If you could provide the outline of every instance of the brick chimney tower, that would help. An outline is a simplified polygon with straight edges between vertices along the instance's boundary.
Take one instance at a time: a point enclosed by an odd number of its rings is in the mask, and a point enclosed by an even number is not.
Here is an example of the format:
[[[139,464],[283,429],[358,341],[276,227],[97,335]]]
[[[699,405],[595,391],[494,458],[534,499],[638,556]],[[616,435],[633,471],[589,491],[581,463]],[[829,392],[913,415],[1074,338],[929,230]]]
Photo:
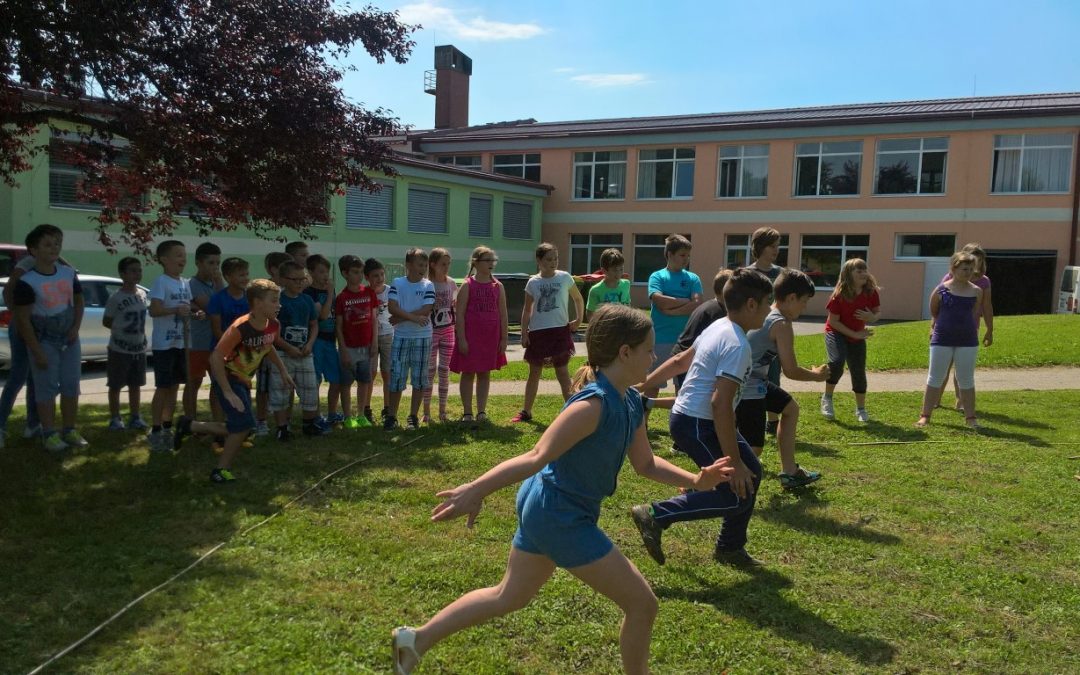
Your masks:
[[[425,91],[436,98],[435,129],[455,128],[468,126],[469,82],[472,71],[472,60],[451,44],[435,47],[435,70],[425,72]]]

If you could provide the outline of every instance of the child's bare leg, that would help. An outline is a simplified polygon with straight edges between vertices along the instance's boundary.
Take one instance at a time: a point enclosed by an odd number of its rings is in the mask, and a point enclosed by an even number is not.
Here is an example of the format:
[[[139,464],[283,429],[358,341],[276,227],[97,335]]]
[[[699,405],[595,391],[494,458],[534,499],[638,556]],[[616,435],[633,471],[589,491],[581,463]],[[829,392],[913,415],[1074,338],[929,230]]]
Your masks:
[[[373,391],[373,383],[371,382],[357,384],[357,406],[359,414],[363,414],[363,411],[370,407]]]
[[[555,367],[556,376],[561,388],[564,401],[568,399],[571,395],[571,389],[572,381],[568,371],[568,364],[563,364],[565,365]]]
[[[140,415],[141,399],[141,389],[137,386],[130,386],[128,389],[128,394],[129,412],[130,416],[135,417]],[[114,416],[118,415],[120,413],[117,411]],[[119,394],[119,389],[117,393]]]
[[[800,411],[798,404],[793,398],[780,414],[777,432],[777,442],[783,473],[794,476],[798,468],[795,459],[796,426],[798,422]]]
[[[524,411],[531,414],[533,405],[538,391],[539,384],[543,370],[543,364],[537,364],[529,363],[529,373],[525,390],[525,398],[523,408]]]
[[[175,409],[176,401],[179,385],[175,385],[167,388],[157,388],[152,399],[152,421],[155,426],[160,425],[167,421],[171,423]]]
[[[526,606],[551,576],[555,569],[555,563],[545,556],[525,552],[512,547],[504,577],[497,586],[474,590],[462,596],[439,612],[421,627],[416,629],[416,651],[422,655],[440,641],[459,631],[520,609]],[[414,664],[402,663],[408,671]]]
[[[491,382],[490,372],[482,372],[477,374],[477,383],[476,392],[478,413],[482,413],[486,412],[486,408]]]
[[[183,415],[194,420],[197,411],[198,393],[202,385],[203,377],[189,379],[185,385],[182,398]]]
[[[396,418],[400,404],[402,393],[401,391],[391,391],[386,406],[388,410],[388,414],[392,417]]]
[[[463,407],[463,415],[472,416],[473,384],[476,373],[467,372],[463,372],[460,377],[459,388],[460,395]],[[483,410],[483,404],[479,403],[479,409]]]
[[[595,590],[613,600],[624,613],[620,634],[620,647],[623,670],[629,675],[647,674],[652,628],[658,612],[658,601],[648,583],[635,566],[616,548],[598,561],[568,570]]]
[[[192,421],[191,426],[191,433],[207,435],[218,437],[229,436],[228,431],[224,422],[214,422]]]
[[[328,384],[327,409],[327,417],[334,415],[338,411],[340,400],[340,389],[339,385],[332,383]]]
[[[352,417],[352,381],[343,381],[340,385],[341,410],[345,418],[348,419]]]
[[[120,417],[120,400],[121,388],[108,388],[108,399],[110,419]],[[138,390],[134,387],[131,387],[130,390]]]
[[[209,400],[211,411],[212,419],[218,422],[224,422],[225,418],[225,414],[217,395],[214,389],[212,388],[210,393]]]
[[[856,401],[857,408],[861,409],[865,408],[866,391],[861,393],[856,393],[854,394]],[[939,399],[940,401],[940,394]]]
[[[825,387],[825,395],[829,397],[833,395],[836,385],[831,383],[826,382]]]
[[[927,385],[925,390],[920,418],[918,424],[923,427],[930,419],[932,412],[939,402],[941,396],[942,388]]]
[[[391,395],[389,387],[390,376],[391,374],[389,370],[380,370],[380,377],[382,381],[383,399],[383,407],[388,408]]]
[[[78,396],[60,396],[61,413],[63,428],[70,429],[75,427],[77,420],[78,400]]]
[[[410,416],[417,416],[424,396],[424,390],[413,386],[410,404]]]
[[[265,422],[268,412],[268,401],[269,397],[268,392],[262,391],[256,391],[256,417],[257,421]]]
[[[959,399],[965,414],[965,417],[969,419],[976,417],[975,400],[975,388],[963,389],[959,390]]]
[[[234,458],[242,446],[243,441],[247,438],[249,431],[245,431],[238,433],[230,433],[226,438],[223,451],[218,458],[217,468],[222,469],[229,469]]]

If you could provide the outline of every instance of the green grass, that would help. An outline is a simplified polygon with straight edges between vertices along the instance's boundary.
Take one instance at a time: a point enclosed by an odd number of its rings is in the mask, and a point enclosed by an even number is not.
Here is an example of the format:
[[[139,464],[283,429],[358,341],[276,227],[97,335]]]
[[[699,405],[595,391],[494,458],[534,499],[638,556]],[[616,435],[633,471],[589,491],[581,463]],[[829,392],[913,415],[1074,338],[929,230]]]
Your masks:
[[[207,484],[211,451],[194,441],[177,457],[151,458],[133,434],[109,434],[104,409],[87,406],[82,412],[92,447],[59,465],[34,448],[13,440],[0,455],[0,650],[3,672],[27,672],[221,541],[231,541],[208,561],[138,606],[55,665],[53,672],[387,672],[389,630],[400,623],[419,623],[464,592],[499,580],[515,526],[513,488],[491,496],[475,530],[427,521],[436,491],[465,481],[534,443],[541,427],[503,423],[473,434],[452,426],[427,429],[419,442],[401,449],[405,434],[339,433],[320,443],[261,443],[237,461],[242,483],[223,490]],[[749,550],[767,562],[766,571],[753,575],[714,565],[709,558],[717,521],[678,524],[664,536],[669,564],[660,568],[647,557],[626,512],[631,504],[671,495],[673,490],[638,478],[626,466],[616,495],[605,503],[601,525],[651,581],[661,605],[651,660],[658,673],[779,672],[1080,672],[1080,544],[1076,524],[1080,443],[1080,391],[980,393],[981,436],[964,429],[960,415],[942,411],[927,432],[913,430],[918,394],[875,394],[868,400],[874,423],[855,425],[850,397],[837,398],[838,423],[804,414],[799,460],[827,477],[802,494],[782,493],[772,479],[762,484]],[[618,611],[561,570],[528,609],[452,637],[427,656],[421,673],[617,672]],[[332,470],[369,455],[370,460],[338,475],[262,528],[240,535]],[[496,420],[507,420],[519,400],[500,397],[489,409]],[[550,420],[560,402],[541,396],[536,418]],[[938,441],[905,445],[856,445],[865,441]],[[667,448],[667,435],[653,430],[654,447]],[[765,470],[776,471],[775,452],[768,447]]]
[[[978,367],[1028,367],[1061,365],[1080,366],[1080,315],[1031,315],[1027,316],[1004,316],[995,318],[994,343],[991,347],[979,349]],[[929,348],[929,321],[918,321],[875,326],[875,334],[867,341],[867,369],[875,371],[909,369],[923,369],[927,367]],[[824,339],[821,334],[796,336],[795,348],[801,364],[826,363]]]

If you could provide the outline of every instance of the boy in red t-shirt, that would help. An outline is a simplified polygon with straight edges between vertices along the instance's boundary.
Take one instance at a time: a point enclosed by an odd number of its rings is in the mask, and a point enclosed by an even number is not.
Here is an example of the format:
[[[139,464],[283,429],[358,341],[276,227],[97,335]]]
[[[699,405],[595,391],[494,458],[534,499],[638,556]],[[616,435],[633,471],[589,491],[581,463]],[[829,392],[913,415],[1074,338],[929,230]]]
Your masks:
[[[362,284],[364,277],[364,262],[357,257],[350,257],[342,267],[347,286],[335,298],[336,333],[342,368],[342,386],[341,399],[346,428],[356,428],[371,427],[371,422],[362,413],[370,404],[372,389],[371,348],[378,343],[378,323],[376,317],[379,301],[378,296],[372,288]],[[356,381],[358,415],[352,416],[350,380]]]
[[[844,263],[835,289],[827,305],[828,317],[825,328],[826,349],[830,372],[821,402],[821,414],[828,419],[834,419],[833,392],[843,373],[845,361],[848,367],[856,400],[856,419],[861,422],[869,422],[869,417],[865,405],[867,386],[865,370],[866,356],[866,339],[874,333],[865,325],[877,322],[880,312],[880,302],[877,285],[864,260],[855,258]]]

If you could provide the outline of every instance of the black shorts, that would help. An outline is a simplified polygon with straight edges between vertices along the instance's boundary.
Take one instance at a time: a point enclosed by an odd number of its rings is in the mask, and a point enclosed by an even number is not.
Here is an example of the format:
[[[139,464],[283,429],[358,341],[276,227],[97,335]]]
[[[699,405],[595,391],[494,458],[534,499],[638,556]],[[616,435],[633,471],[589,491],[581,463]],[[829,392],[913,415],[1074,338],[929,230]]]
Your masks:
[[[133,354],[107,349],[107,385],[108,389],[140,388],[146,385],[147,358],[145,352],[140,354]]]
[[[738,430],[751,447],[763,447],[765,442],[766,412],[779,413],[783,411],[792,400],[792,396],[784,390],[769,382],[766,388],[766,397],[759,399],[742,399],[736,409],[736,421]]]
[[[188,371],[184,349],[173,348],[165,350],[152,350],[155,381],[155,389],[167,389],[175,387],[187,382]]]

